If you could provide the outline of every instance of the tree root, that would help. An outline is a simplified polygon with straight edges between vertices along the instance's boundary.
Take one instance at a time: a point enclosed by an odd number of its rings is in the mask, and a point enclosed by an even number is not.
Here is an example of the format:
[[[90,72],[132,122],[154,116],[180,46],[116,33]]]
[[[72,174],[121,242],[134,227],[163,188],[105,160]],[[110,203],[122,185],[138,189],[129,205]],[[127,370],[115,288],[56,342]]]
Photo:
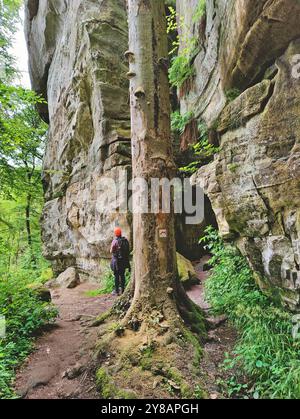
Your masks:
[[[194,398],[194,388],[197,386],[197,398],[202,387],[201,380],[199,376],[202,353],[201,343],[205,340],[206,332],[204,317],[201,311],[186,295],[179,287],[162,305],[153,305],[146,299],[140,299],[132,304],[133,287],[129,286],[125,293],[115,304],[109,313],[96,320],[101,338],[97,346],[96,358],[100,368],[97,374],[97,384],[102,398],[125,398],[129,393],[132,397],[175,398]],[[207,397],[203,391],[203,398]]]

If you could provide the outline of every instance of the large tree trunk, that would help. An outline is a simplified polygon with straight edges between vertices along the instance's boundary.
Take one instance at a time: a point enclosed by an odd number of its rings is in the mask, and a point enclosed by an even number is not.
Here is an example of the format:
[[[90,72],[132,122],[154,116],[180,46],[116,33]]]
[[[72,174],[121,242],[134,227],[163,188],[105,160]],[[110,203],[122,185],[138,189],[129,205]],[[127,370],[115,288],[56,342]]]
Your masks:
[[[131,107],[133,174],[133,179],[145,179],[149,186],[148,202],[151,209],[150,198],[151,178],[164,178],[171,179],[175,172],[175,166],[172,155],[170,124],[170,108],[168,74],[166,63],[168,59],[168,48],[166,26],[165,5],[163,0],[129,0],[129,49],[128,56],[130,64],[130,73],[131,81],[130,85]],[[134,270],[135,286],[134,298],[129,315],[135,312],[141,314],[155,306],[160,307],[164,310],[173,305],[173,300],[167,292],[168,288],[174,288],[177,280],[177,271],[173,211],[169,214],[143,214],[137,213],[138,209],[133,201]],[[167,238],[159,237],[163,229],[167,232]]]
[[[146,180],[148,185],[148,205],[151,209],[151,179],[172,179],[176,172],[172,151],[170,120],[170,102],[168,74],[168,46],[165,11],[165,2],[161,0],[128,0],[129,10],[129,50],[127,54],[130,64],[130,70],[128,74],[131,80],[130,86],[131,108],[133,180],[142,178]],[[143,326],[142,330],[149,329],[149,317],[151,326],[153,311],[158,311],[160,316],[168,322],[171,329],[175,329],[183,324],[179,314],[192,325],[195,331],[203,331],[203,321],[200,327],[196,309],[187,296],[179,281],[177,272],[174,213],[172,203],[170,213],[140,213],[133,203],[134,271],[134,297],[125,321],[134,323],[136,327]],[[160,193],[160,202],[163,197]]]
[[[101,316],[94,323],[95,327],[104,323],[104,332],[98,331],[102,337],[97,348],[99,357],[106,363],[109,355],[111,367],[99,369],[97,374],[99,387],[104,393],[105,379],[107,372],[117,385],[137,391],[136,396],[141,395],[141,386],[147,388],[146,394],[156,394],[151,382],[159,375],[162,381],[175,377],[189,392],[189,396],[193,395],[194,378],[186,368],[186,353],[197,365],[201,351],[197,340],[186,327],[187,322],[202,338],[205,333],[203,315],[188,298],[179,281],[177,271],[174,224],[174,211],[167,213],[140,213],[133,199],[134,267],[134,280],[124,296],[118,300],[111,312]],[[151,187],[151,179],[172,179],[176,171],[172,155],[170,128],[170,107],[167,63],[168,55],[165,9],[164,0],[128,0],[129,16],[130,47],[126,54],[130,63],[130,76],[133,170],[133,179],[144,179],[149,187],[148,200],[150,209]],[[168,391],[161,390],[167,398]],[[188,394],[181,387],[181,394]]]

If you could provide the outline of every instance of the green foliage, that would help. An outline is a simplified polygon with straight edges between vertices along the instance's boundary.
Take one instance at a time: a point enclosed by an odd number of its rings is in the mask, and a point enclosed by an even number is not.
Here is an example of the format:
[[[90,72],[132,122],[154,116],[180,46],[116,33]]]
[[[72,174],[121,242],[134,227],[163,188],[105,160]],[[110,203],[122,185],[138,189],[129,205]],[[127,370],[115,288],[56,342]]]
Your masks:
[[[213,255],[212,261],[213,271],[207,282],[206,289],[207,297],[216,313],[226,313],[240,332],[240,339],[232,356],[228,355],[225,364],[225,369],[238,371],[242,374],[246,374],[253,382],[249,391],[249,396],[255,398],[267,398],[300,399],[300,342],[293,339],[292,332],[292,316],[281,308],[276,306],[271,300],[262,293],[256,285],[248,265],[245,260],[235,248],[225,245],[214,229],[208,228],[206,238],[201,240],[207,242],[208,249]],[[229,381],[229,391],[234,392],[240,391],[245,392],[245,384],[240,382],[240,376],[238,372]]]
[[[192,162],[188,165],[184,167],[180,168],[180,171],[186,174],[191,175],[196,172],[200,168],[203,163],[206,163],[212,159],[215,154],[219,152],[219,147],[215,147],[215,146],[209,143],[208,136],[208,130],[206,124],[202,121],[198,122],[199,140],[195,145],[192,145],[192,149],[194,157],[198,159]]]
[[[193,147],[196,156],[203,160],[209,159],[219,152],[219,148],[214,146],[208,142],[208,130],[206,124],[202,121],[200,121],[198,125],[199,137],[199,142]]]
[[[38,300],[34,293],[28,286],[30,281],[33,282],[33,277],[19,273],[0,278],[0,316],[5,316],[6,322],[6,337],[0,340],[0,398],[12,398],[16,397],[11,387],[12,385],[16,369],[29,353],[32,348],[34,332],[57,317],[57,310],[52,306]]]
[[[17,71],[14,65],[14,60],[9,53],[9,49],[12,44],[14,35],[19,18],[19,11],[20,7],[23,2],[20,0],[2,0],[0,3],[0,181],[0,193],[9,195],[12,189],[24,191],[24,186],[28,186],[32,189],[27,194],[32,195],[34,191],[32,185],[36,184],[37,180],[35,174],[39,175],[37,166],[41,158],[41,144],[47,130],[47,126],[42,122],[35,109],[35,104],[45,102],[32,91],[20,87],[16,87],[14,83]]]
[[[40,176],[39,166],[41,161],[42,151],[42,146],[47,130],[47,126],[40,118],[35,109],[35,104],[43,102],[41,98],[35,95],[32,91],[12,86],[8,86],[0,83],[0,174],[1,178],[0,193],[9,195],[11,189],[24,191],[24,186],[32,196],[36,190],[35,186]]]
[[[42,202],[41,196],[33,201],[32,206],[31,228],[32,236],[32,250],[28,246],[25,220],[26,194],[16,196],[12,190],[13,199],[7,200],[0,199],[0,316],[5,314],[7,323],[7,334],[5,339],[0,340],[0,398],[11,398],[15,396],[11,388],[16,369],[30,352],[33,344],[33,333],[56,317],[56,311],[53,307],[38,300],[33,290],[29,285],[44,283],[52,277],[52,271],[41,255],[41,246],[39,221]],[[39,182],[35,187],[41,192]],[[31,258],[34,253],[34,264]]]
[[[23,0],[2,0],[0,3],[0,83],[3,79],[8,80],[15,76],[16,72],[14,59],[10,54],[9,50],[12,45],[13,37],[14,36],[19,19],[19,10]]]
[[[196,23],[202,18],[206,15],[206,0],[198,0],[198,4],[196,10],[196,11],[193,17],[193,22]]]
[[[11,388],[16,369],[32,349],[34,333],[44,325],[53,320],[57,313],[53,307],[40,301],[35,293],[33,285],[45,283],[52,275],[52,271],[42,257],[39,220],[43,203],[41,179],[41,160],[43,152],[43,144],[48,127],[42,121],[36,111],[35,105],[44,101],[33,92],[14,84],[18,72],[10,52],[19,19],[19,9],[23,2],[19,0],[1,0],[0,5],[0,316],[5,316],[7,332],[5,338],[0,339],[0,398],[11,398],[15,397]]]
[[[172,48],[169,54],[172,57],[169,72],[169,80],[172,87],[180,88],[184,83],[187,80],[195,75],[195,68],[192,62],[195,57],[199,52],[199,47],[197,38],[191,36],[188,30],[185,26],[183,18],[179,17],[174,7],[170,6],[169,9],[169,14],[167,17],[167,32],[171,39]],[[180,28],[181,34],[181,43],[183,46],[178,54],[180,43],[178,32]],[[175,40],[174,37],[174,32],[176,35]]]
[[[171,116],[171,125],[172,131],[176,133],[183,134],[187,125],[191,122],[194,117],[194,113],[192,112],[188,112],[184,114],[181,114],[180,111],[175,111]]]
[[[180,88],[186,80],[195,75],[195,67],[191,63],[192,57],[189,55],[185,55],[181,54],[173,58],[171,62],[171,66],[169,70],[169,79],[171,86],[175,87]],[[196,54],[194,52],[194,57]]]
[[[109,294],[113,292],[115,288],[115,282],[114,275],[111,269],[108,268],[105,272],[102,278],[103,287],[101,289],[87,292],[86,295],[90,297],[96,297],[101,295],[105,295]],[[131,278],[131,273],[127,271],[126,274],[126,287],[129,283]]]
[[[6,275],[18,271],[28,271],[31,275],[33,268],[35,273],[34,277],[42,277],[46,279],[49,277],[49,265],[43,258],[41,254],[41,241],[40,226],[39,222],[42,205],[42,196],[37,197],[32,203],[31,214],[31,229],[32,247],[29,249],[25,220],[25,209],[27,204],[25,195],[20,194],[20,196],[10,200],[4,200],[0,198],[0,276]],[[41,194],[40,184],[38,182],[36,186]],[[32,255],[34,255],[34,264],[32,261]]]
[[[170,57],[177,53],[179,46],[178,26],[177,19],[178,15],[176,11],[175,4],[174,6],[170,5],[168,8],[168,13],[166,18],[167,20],[167,32],[169,39],[170,37],[170,42],[172,47],[171,51],[169,53]]]
[[[241,95],[241,91],[239,89],[235,88],[231,89],[229,89],[229,90],[225,92],[226,100],[227,98],[227,103],[229,103],[233,101],[238,97]]]

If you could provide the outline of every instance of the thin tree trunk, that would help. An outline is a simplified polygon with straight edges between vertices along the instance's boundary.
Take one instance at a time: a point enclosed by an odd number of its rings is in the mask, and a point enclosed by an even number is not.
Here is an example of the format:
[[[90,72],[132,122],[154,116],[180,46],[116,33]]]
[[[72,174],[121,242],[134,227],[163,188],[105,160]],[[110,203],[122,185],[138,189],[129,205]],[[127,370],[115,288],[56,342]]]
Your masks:
[[[31,226],[31,208],[32,196],[30,192],[28,190],[26,198],[25,216],[26,218],[26,223],[27,241],[29,248],[31,257],[31,261],[35,266],[36,264],[36,260],[33,249],[33,244]],[[35,168],[34,164],[32,170],[29,170],[27,163],[27,162],[25,164],[27,168],[27,177],[28,185],[29,189],[32,185],[31,185],[34,169]]]
[[[31,224],[30,220],[31,214],[31,195],[27,193],[26,202],[25,214],[26,218],[26,223],[27,239],[28,245],[32,253],[32,243]]]

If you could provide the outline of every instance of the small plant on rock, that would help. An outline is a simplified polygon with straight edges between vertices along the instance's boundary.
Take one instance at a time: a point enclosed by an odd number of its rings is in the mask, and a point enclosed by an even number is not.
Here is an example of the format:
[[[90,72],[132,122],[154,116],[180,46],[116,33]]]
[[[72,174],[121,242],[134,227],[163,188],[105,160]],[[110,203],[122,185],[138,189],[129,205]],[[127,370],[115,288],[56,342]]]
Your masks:
[[[208,136],[208,130],[206,125],[202,120],[198,124],[199,140],[196,144],[191,146],[194,155],[197,159],[188,165],[184,167],[180,168],[180,171],[190,175],[194,173],[200,168],[202,164],[206,164],[212,159],[215,154],[219,152],[219,148],[209,143]]]

